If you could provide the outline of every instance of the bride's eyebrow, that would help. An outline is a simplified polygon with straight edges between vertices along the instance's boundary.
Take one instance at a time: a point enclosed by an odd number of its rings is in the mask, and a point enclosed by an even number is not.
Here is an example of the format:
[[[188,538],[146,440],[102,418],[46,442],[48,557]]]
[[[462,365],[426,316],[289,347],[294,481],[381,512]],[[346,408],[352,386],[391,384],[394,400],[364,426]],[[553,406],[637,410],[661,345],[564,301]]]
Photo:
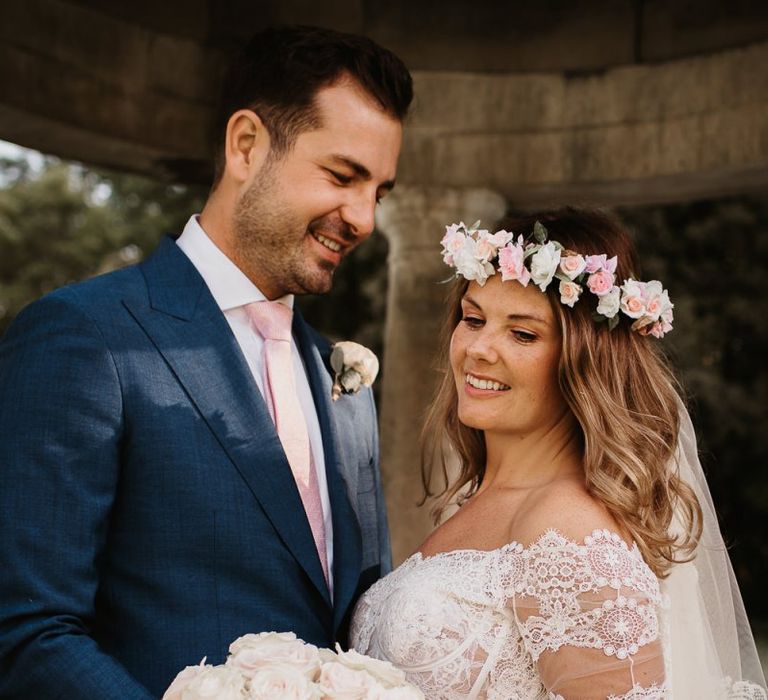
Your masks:
[[[534,314],[508,314],[507,319],[511,321],[533,321],[546,324],[547,320]],[[482,307],[473,299],[468,294],[461,298],[465,301],[482,312]]]
[[[462,302],[466,301],[468,303],[478,309],[482,311],[482,307],[474,300],[468,295],[464,295],[462,298]]]

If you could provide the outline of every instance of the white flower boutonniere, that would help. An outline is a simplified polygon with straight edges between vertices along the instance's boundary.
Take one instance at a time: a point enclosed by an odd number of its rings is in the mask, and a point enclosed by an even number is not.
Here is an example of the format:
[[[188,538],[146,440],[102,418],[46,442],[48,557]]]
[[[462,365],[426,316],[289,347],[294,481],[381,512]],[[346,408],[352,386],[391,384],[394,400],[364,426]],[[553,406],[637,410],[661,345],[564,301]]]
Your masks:
[[[367,348],[357,343],[346,341],[342,341],[333,345],[330,362],[335,374],[331,400],[336,401],[342,393],[349,394],[354,394],[363,386],[371,386],[379,372],[379,361],[375,354]]]

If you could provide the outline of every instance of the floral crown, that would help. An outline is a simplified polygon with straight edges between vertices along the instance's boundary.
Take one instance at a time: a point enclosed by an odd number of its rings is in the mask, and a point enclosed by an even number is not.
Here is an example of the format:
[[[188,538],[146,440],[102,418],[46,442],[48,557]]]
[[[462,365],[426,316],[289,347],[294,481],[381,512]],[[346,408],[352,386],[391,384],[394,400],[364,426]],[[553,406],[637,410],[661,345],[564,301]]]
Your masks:
[[[526,287],[531,280],[544,292],[554,279],[559,280],[560,302],[572,308],[586,289],[598,299],[593,318],[599,322],[607,322],[610,331],[619,324],[619,311],[633,320],[631,329],[645,335],[651,334],[659,339],[672,329],[673,305],[666,290],[659,281],[642,282],[629,278],[620,287],[615,284],[617,257],[607,258],[606,254],[585,256],[565,249],[558,241],[548,240],[548,231],[539,221],[535,223],[532,236],[527,240],[503,229],[492,234],[488,231],[479,229],[480,221],[468,228],[463,222],[446,226],[446,233],[441,242],[444,263],[456,269],[456,275],[482,285],[499,270],[502,281],[514,280]]]

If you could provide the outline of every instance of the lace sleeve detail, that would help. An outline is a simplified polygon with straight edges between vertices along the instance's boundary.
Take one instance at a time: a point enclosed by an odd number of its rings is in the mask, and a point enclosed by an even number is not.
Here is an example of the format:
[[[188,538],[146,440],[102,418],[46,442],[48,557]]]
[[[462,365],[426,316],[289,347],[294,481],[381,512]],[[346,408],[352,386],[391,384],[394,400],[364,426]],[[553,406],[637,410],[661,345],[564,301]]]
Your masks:
[[[519,548],[515,554],[518,558],[516,575],[500,585],[507,592],[525,644],[551,697],[610,700],[662,699],[668,696],[664,683],[664,666],[659,630],[660,593],[658,580],[643,560],[637,547],[631,548],[617,535],[606,530],[596,530],[581,543],[570,541],[555,531],[549,531],[527,548]]]

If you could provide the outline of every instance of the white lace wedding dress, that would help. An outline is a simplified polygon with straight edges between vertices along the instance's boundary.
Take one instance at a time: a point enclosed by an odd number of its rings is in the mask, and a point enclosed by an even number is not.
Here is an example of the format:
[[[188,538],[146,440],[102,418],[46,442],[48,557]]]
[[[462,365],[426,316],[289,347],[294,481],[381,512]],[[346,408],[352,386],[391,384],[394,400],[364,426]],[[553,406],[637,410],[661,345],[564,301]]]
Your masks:
[[[459,550],[427,556],[416,553],[388,576],[374,584],[358,603],[352,622],[351,641],[355,650],[393,663],[407,673],[409,681],[420,687],[428,700],[463,698],[518,700],[577,698],[581,700],[654,700],[672,697],[664,678],[664,602],[658,579],[645,563],[636,546],[629,547],[617,534],[598,529],[579,543],[550,530],[526,547],[514,542],[493,551]],[[749,683],[735,683],[718,696],[748,699],[765,698],[764,690]]]

